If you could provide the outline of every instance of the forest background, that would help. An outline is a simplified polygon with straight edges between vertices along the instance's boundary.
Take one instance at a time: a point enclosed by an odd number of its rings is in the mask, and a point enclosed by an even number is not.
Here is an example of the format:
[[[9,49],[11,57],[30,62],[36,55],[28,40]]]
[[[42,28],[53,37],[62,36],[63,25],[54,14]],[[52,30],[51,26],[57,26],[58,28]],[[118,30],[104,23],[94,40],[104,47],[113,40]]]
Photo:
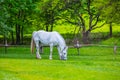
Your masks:
[[[120,1],[118,0],[18,0],[0,0],[0,44],[4,44],[7,40],[8,44],[11,44],[17,45],[24,44],[30,44],[32,33],[32,32],[37,30],[56,31],[63,35],[63,36],[67,42],[67,43],[71,43],[74,39],[78,39],[81,43],[89,44],[87,43],[96,43],[100,42],[104,40],[112,40],[113,44],[118,42],[119,41],[120,41],[120,15]]]

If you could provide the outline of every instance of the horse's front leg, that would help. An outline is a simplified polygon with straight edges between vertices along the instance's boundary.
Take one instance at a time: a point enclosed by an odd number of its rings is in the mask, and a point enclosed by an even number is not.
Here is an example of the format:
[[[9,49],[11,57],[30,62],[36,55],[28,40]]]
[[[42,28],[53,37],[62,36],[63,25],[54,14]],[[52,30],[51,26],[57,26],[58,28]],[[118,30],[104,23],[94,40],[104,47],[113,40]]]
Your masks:
[[[58,51],[60,59],[61,59],[61,53],[60,48],[61,47],[57,46]]]
[[[39,53],[39,41],[35,41],[36,47],[36,57],[37,59],[41,59],[41,57]]]
[[[52,54],[53,48],[53,44],[50,44],[50,54],[49,59],[52,60]]]

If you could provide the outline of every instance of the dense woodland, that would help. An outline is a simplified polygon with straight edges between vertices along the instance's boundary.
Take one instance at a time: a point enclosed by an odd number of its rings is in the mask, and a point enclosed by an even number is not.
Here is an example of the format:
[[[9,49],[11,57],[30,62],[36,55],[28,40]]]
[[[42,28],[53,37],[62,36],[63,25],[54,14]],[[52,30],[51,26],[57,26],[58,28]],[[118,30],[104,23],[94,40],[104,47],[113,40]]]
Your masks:
[[[77,33],[82,32],[81,36],[83,44],[84,43],[88,43],[89,41],[89,37],[93,29],[94,30],[104,26],[105,24],[109,24],[109,37],[113,36],[112,35],[112,28],[115,27],[111,25],[114,24],[119,25],[120,23],[120,0],[0,0],[0,34],[2,37],[1,39],[8,40],[10,39],[11,40],[11,44],[15,44],[20,45],[18,44],[23,44],[25,34],[31,34],[34,30],[38,30],[43,29],[47,31],[53,31],[53,28],[58,25],[63,24],[69,24],[77,26],[76,31],[79,32]]]

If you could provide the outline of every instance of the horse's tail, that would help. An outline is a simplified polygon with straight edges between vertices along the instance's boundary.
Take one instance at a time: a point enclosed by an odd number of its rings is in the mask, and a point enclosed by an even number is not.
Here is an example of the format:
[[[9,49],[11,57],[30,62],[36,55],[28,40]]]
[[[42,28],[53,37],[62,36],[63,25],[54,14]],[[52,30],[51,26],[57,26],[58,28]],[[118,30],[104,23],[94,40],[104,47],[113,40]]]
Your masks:
[[[34,40],[32,36],[31,43],[31,53],[35,53],[34,52],[35,43]]]

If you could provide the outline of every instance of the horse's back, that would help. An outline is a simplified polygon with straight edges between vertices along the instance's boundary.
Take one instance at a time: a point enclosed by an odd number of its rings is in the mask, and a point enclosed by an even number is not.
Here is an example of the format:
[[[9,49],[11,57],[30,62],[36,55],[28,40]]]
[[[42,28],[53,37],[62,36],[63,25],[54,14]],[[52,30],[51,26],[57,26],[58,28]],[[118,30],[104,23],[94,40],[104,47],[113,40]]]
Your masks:
[[[61,36],[57,31],[49,32],[43,30],[39,30],[38,33],[40,37],[41,35],[42,39],[43,37],[50,38],[56,38]]]

